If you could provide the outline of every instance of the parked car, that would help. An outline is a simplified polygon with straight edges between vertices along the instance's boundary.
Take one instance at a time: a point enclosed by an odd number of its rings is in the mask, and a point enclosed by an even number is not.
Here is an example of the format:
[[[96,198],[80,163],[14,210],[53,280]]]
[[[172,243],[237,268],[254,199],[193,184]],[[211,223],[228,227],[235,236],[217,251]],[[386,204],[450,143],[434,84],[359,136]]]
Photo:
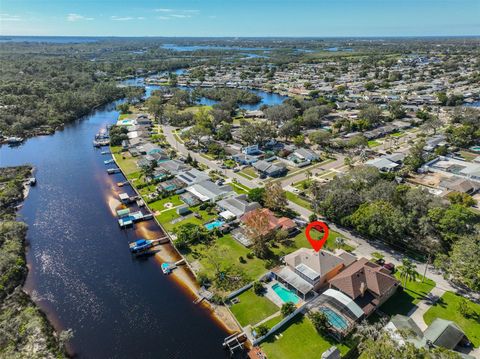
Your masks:
[[[392,263],[387,263],[383,265],[383,267],[392,273],[395,271],[395,265]]]
[[[240,169],[238,167],[234,167],[236,168],[233,168],[233,172],[234,172],[237,173],[235,172],[240,172]]]

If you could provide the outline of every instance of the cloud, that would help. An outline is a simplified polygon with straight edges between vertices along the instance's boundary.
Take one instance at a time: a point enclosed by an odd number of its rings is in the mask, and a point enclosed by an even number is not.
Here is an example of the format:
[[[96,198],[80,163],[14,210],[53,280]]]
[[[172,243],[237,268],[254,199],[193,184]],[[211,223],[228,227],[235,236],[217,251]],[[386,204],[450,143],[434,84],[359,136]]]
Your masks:
[[[171,18],[167,16],[157,16],[156,18],[160,20],[170,20]]]
[[[134,17],[127,16],[127,17],[111,16],[111,20],[118,21],[129,21],[134,19]]]
[[[95,19],[91,17],[85,17],[85,16],[73,13],[71,13],[67,15],[67,20],[71,22],[79,21],[81,20],[85,20],[90,21]]]
[[[21,20],[19,16],[17,15],[13,15],[5,13],[1,13],[0,16],[0,21],[19,21]]]
[[[191,16],[192,15],[178,14],[174,14],[170,15],[170,17],[179,18],[190,18]]]
[[[171,12],[175,11],[173,9],[165,8],[157,8],[159,9],[154,9],[154,11],[159,12]]]

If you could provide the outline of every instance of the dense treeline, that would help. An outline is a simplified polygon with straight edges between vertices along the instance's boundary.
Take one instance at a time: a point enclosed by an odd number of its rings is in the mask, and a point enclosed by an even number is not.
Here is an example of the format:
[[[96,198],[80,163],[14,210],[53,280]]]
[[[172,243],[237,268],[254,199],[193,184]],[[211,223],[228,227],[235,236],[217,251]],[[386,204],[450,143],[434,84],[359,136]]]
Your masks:
[[[237,105],[242,104],[256,104],[261,101],[261,97],[250,91],[242,89],[226,88],[196,88],[192,95],[199,98],[204,97],[213,100],[227,102],[231,102]]]
[[[447,271],[453,279],[470,286],[473,289],[478,289],[480,284],[478,276],[480,269],[478,262],[467,263],[461,255],[463,247],[474,253],[480,251],[478,237],[474,237],[477,231],[476,224],[480,218],[469,209],[467,204],[452,198],[451,202],[444,201],[425,190],[397,183],[384,175],[374,168],[365,166],[353,169],[347,174],[337,177],[323,187],[314,186],[312,190],[314,197],[314,207],[318,212],[334,222],[354,229],[369,238],[382,240],[407,253],[423,256],[430,254],[437,257],[451,252],[457,256],[450,256],[450,263],[442,263],[442,269]],[[458,243],[463,243],[462,247],[458,248]]]
[[[135,97],[138,92],[130,87],[118,87],[117,79],[124,77],[140,76],[149,73],[172,70],[188,66],[189,62],[181,59],[166,59],[168,52],[153,49],[144,53],[136,51],[144,42],[131,42],[101,41],[97,43],[71,44],[9,43],[0,45],[0,135],[24,136],[50,132],[89,113],[94,108],[123,97]]]
[[[15,205],[23,199],[23,182],[30,174],[32,168],[26,166],[10,168],[0,168],[0,304],[0,358],[25,358],[29,357],[48,358],[61,358],[65,356],[61,340],[55,339],[53,329],[44,316],[26,294],[20,289],[26,277],[27,271],[25,256],[25,239],[28,226],[24,223],[15,221],[13,217]],[[67,339],[69,335],[64,333],[59,337]]]

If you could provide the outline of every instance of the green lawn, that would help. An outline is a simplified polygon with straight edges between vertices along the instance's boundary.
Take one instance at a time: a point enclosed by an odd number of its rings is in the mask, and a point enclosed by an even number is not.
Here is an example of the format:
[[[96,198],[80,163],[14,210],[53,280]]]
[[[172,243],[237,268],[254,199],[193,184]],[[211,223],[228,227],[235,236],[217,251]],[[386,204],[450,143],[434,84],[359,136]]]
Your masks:
[[[469,151],[459,151],[459,154],[467,161],[473,161],[476,157],[480,156],[480,154],[471,152]]]
[[[370,147],[370,148],[379,146],[381,143],[375,140],[372,140],[368,141],[368,147]]]
[[[304,188],[304,184],[308,184],[309,185],[312,181],[312,179],[306,179],[304,180],[303,180],[293,184],[294,187],[300,190],[304,190],[307,188]]]
[[[248,167],[244,169],[239,173],[243,173],[249,176],[254,178],[258,178],[258,175],[254,168],[250,167]]]
[[[241,170],[240,172],[237,172],[237,174],[249,180],[251,180],[254,178],[250,176],[245,173],[244,174]]]
[[[239,303],[232,305],[230,308],[232,312],[243,327],[249,324],[253,325],[273,314],[277,312],[280,308],[266,298],[255,294],[251,288],[238,296]]]
[[[424,315],[424,319],[427,324],[430,324],[435,318],[440,318],[453,321],[461,328],[462,328],[468,338],[476,348],[480,346],[480,304],[469,301],[470,307],[475,313],[473,317],[468,319],[464,317],[459,313],[458,306],[462,297],[452,292],[446,292],[437,303],[432,306]]]
[[[277,324],[283,319],[283,317],[280,313],[279,315],[269,320],[262,324],[265,326],[269,328],[270,329]]]
[[[183,204],[184,203],[180,200],[179,195],[175,195],[156,201],[149,204],[149,206],[152,210],[157,211],[162,211],[167,209],[165,206],[166,203],[172,203],[174,207],[175,206],[178,206]]]
[[[129,153],[125,152],[123,152],[123,153],[119,151],[120,147],[111,147],[111,151],[115,159],[119,166],[124,172],[127,176],[135,172],[139,171],[139,169],[136,163],[137,160],[130,155]]]
[[[291,192],[287,191],[285,191],[287,199],[292,202],[298,205],[307,209],[311,210],[311,206],[310,203],[305,200],[301,198],[297,195]]]
[[[232,182],[228,184],[233,187],[233,190],[238,194],[248,194],[248,193],[250,190],[251,189],[239,183]]]
[[[320,358],[321,354],[332,346],[335,345],[343,355],[349,351],[349,347],[343,344],[338,343],[332,338],[327,336],[323,336],[318,333],[310,320],[303,315],[299,315],[277,332],[266,339],[261,345],[262,350],[266,353],[269,359],[303,359]],[[278,340],[274,338],[277,335],[281,337]]]
[[[208,257],[212,257],[219,261],[222,266],[232,266],[242,270],[250,280],[255,280],[267,271],[264,261],[255,257],[249,260],[246,255],[251,251],[236,241],[231,235],[228,234],[215,241],[215,246],[207,246],[203,244],[199,244],[190,247],[190,251],[185,254],[189,262],[197,261],[201,264],[203,271],[210,274],[214,269],[212,262]],[[241,263],[239,259],[242,256],[246,263]],[[178,224],[184,223],[186,221],[183,221]]]
[[[380,307],[380,310],[390,315],[400,314],[405,315],[421,300],[434,288],[436,284],[433,280],[426,278],[424,283],[421,282],[421,277],[419,276],[416,281],[407,281],[406,286],[403,291],[399,290],[386,302]],[[400,279],[399,272],[395,272],[395,278]],[[405,281],[401,280],[403,286],[404,282]]]
[[[396,133],[392,133],[391,136],[394,137],[402,137],[406,135],[404,132],[394,132]]]

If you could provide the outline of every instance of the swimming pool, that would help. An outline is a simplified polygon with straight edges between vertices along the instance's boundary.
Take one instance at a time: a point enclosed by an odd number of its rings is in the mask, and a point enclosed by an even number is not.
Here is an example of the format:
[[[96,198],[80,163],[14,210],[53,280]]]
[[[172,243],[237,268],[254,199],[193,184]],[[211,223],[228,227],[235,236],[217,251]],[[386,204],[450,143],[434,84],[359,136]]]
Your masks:
[[[215,220],[215,221],[210,222],[204,225],[207,230],[214,230],[212,229],[217,228],[223,225],[225,222],[219,220]]]
[[[337,313],[329,308],[325,307],[321,307],[320,309],[327,317],[329,322],[332,326],[338,330],[344,331],[348,328],[348,324],[346,320],[341,316]]]
[[[297,304],[300,300],[300,298],[293,292],[278,283],[277,283],[272,286],[272,290],[279,296],[284,303],[291,302],[295,304]]]
[[[470,147],[471,150],[475,152],[480,152],[480,146],[474,146]]]

